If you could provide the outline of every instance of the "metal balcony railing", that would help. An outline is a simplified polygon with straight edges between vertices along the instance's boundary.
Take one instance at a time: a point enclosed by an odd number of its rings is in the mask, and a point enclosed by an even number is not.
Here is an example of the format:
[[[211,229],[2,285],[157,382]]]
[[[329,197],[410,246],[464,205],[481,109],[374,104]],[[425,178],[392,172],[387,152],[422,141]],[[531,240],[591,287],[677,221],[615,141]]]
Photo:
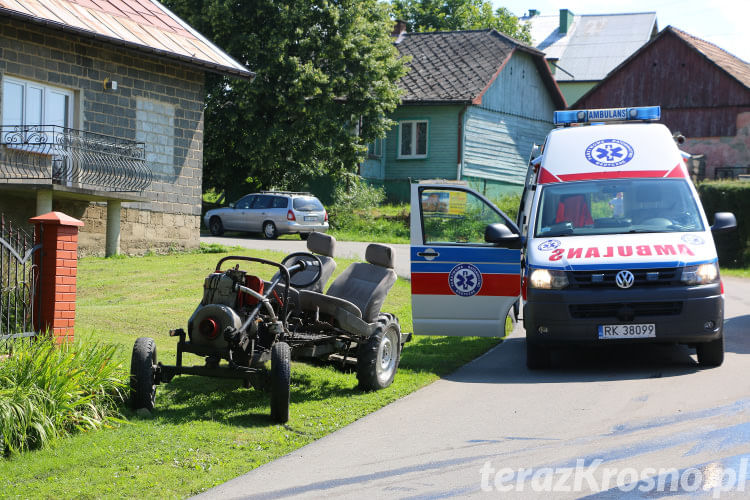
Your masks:
[[[29,183],[41,180],[70,187],[115,192],[140,192],[149,186],[152,180],[152,171],[145,162],[145,143],[52,125],[32,126],[0,126],[0,182]]]

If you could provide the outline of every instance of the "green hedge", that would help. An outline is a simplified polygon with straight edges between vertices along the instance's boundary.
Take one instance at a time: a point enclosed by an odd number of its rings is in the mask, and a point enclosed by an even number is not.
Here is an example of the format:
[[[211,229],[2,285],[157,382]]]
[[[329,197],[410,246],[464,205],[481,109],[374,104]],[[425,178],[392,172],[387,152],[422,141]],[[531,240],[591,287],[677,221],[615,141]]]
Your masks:
[[[733,212],[737,220],[737,230],[714,236],[721,265],[731,267],[743,267],[750,266],[750,182],[736,181],[711,181],[698,184],[698,190],[703,206],[710,223],[713,223],[713,214],[717,212]]]

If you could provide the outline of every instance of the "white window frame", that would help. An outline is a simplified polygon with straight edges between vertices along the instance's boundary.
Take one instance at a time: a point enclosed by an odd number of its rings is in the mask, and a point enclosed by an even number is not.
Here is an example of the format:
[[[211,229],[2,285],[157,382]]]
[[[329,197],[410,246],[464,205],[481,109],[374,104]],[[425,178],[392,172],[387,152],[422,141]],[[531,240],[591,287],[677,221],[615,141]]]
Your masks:
[[[371,159],[377,159],[381,158],[382,154],[383,139],[378,138],[368,144],[368,151],[367,156]]]
[[[429,141],[430,129],[429,120],[425,119],[415,119],[411,120],[407,120],[399,121],[398,133],[397,158],[400,159],[427,159],[429,152]],[[411,150],[410,154],[402,154],[402,126],[405,124],[411,124]],[[421,123],[424,123],[426,127],[425,152],[424,154],[417,154],[416,150],[417,146],[417,124]]]
[[[20,126],[39,125],[53,125],[52,123],[48,123],[46,118],[47,110],[46,102],[50,93],[56,93],[64,95],[68,98],[68,104],[64,121],[62,124],[53,124],[69,128],[73,128],[73,119],[74,95],[72,91],[66,89],[32,81],[14,77],[4,76],[2,80],[3,86],[5,82],[18,84],[23,86],[22,123],[6,123],[4,115],[0,123],[5,126],[12,126],[16,125]],[[29,88],[33,88],[41,90],[42,102],[40,103],[41,107],[41,124],[29,124],[27,116],[27,97]]]

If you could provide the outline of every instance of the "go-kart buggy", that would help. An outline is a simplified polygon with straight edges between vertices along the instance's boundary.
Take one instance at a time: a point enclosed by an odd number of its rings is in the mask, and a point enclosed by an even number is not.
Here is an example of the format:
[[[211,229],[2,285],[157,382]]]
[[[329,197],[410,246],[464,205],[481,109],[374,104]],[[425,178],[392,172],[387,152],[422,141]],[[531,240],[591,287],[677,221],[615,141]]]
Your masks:
[[[320,293],[333,269],[325,271],[333,254],[334,238],[326,234],[312,233],[308,240],[308,249],[320,253],[325,269],[315,282],[299,283],[299,277],[292,277],[292,287],[289,296],[291,302],[287,324],[289,331],[284,341],[290,345],[293,358],[314,358],[330,361],[340,361],[342,365],[355,364],[359,387],[365,390],[378,390],[390,385],[396,373],[403,344],[411,339],[411,334],[402,334],[397,316],[380,311],[389,290],[396,281],[397,277],[393,269],[393,250],[389,246],[377,244],[368,245],[365,256],[367,262],[353,263],[333,281],[326,294]],[[285,262],[305,260],[304,254],[291,254],[285,258]],[[316,263],[308,261],[306,269],[312,269]]]
[[[394,378],[403,344],[409,340],[412,334],[401,334],[397,317],[379,312],[388,291],[396,281],[391,247],[369,244],[366,254],[367,263],[353,263],[333,282],[326,295],[319,293],[335,266],[330,258],[335,241],[330,236],[312,233],[308,240],[308,248],[320,252],[322,257],[306,252],[291,253],[280,263],[252,257],[228,256],[219,261],[214,272],[205,279],[203,298],[189,320],[187,333],[182,329],[171,330],[169,335],[178,337],[176,363],[173,367],[158,362],[153,338],[136,339],[131,360],[131,400],[133,408],[154,409],[156,385],[170,382],[176,375],[187,374],[240,379],[246,387],[262,388],[269,373],[264,364],[270,359],[271,417],[278,422],[287,422],[289,415],[290,376],[290,356],[339,359],[345,364],[355,360],[360,388],[370,390],[388,387]],[[240,269],[238,265],[222,271],[222,264],[229,261],[249,261],[277,267],[278,272],[269,282]],[[205,357],[205,366],[183,366],[182,359],[185,352]]]
[[[311,254],[304,254],[306,258],[288,266],[259,258],[242,256],[230,256],[220,259],[214,272],[205,279],[203,298],[189,320],[187,334],[182,328],[169,331],[171,336],[178,337],[176,364],[172,366],[158,362],[155,341],[145,336],[136,340],[131,357],[131,402],[134,409],[145,408],[153,411],[157,384],[170,382],[177,375],[186,374],[241,379],[245,386],[263,387],[267,373],[265,364],[270,358],[271,418],[282,423],[288,421],[290,384],[290,347],[284,341],[288,331],[286,324],[290,276],[307,268],[309,262],[316,262],[318,271],[311,276],[311,281],[316,280],[322,267],[318,258]],[[229,261],[256,262],[278,268],[279,272],[267,286],[263,280],[240,269],[239,264],[222,271],[222,264]],[[185,352],[205,357],[205,366],[184,366],[182,360]]]

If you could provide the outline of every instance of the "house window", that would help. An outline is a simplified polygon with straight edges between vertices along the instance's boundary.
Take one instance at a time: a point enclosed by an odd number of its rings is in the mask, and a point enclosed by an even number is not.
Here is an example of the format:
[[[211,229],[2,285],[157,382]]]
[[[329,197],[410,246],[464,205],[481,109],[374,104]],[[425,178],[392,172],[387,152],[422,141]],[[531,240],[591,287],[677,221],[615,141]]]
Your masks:
[[[382,139],[377,139],[372,142],[368,144],[368,149],[367,153],[369,158],[380,158],[382,155]]]
[[[72,92],[38,83],[8,77],[3,78],[2,121],[2,126],[21,126],[54,125],[65,127],[71,127],[72,119]]]
[[[428,121],[424,120],[413,120],[411,121],[403,121],[399,123],[399,158],[403,159],[410,158],[427,158],[428,132]]]

